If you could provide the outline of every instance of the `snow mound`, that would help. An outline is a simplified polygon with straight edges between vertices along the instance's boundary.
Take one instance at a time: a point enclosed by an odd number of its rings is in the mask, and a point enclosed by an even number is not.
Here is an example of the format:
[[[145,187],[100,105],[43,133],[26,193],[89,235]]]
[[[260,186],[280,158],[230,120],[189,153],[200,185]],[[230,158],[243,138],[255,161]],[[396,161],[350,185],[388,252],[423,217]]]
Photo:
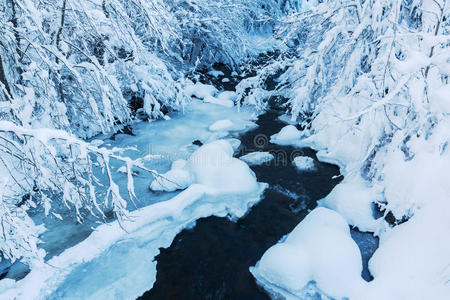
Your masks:
[[[215,93],[208,94],[210,95],[205,96],[203,101],[209,103],[220,105],[227,107],[233,107],[235,102],[237,98],[237,96],[236,92],[229,91],[225,91],[218,94],[217,97],[213,97]]]
[[[231,145],[234,151],[235,151],[240,147],[241,143],[242,142],[238,139],[234,138],[228,138],[223,140],[227,141],[230,145]]]
[[[186,189],[192,182],[192,177],[190,171],[185,167],[187,162],[188,161],[180,159],[173,162],[172,165],[171,170],[154,179],[149,188],[154,191],[165,191],[169,192],[181,189]]]
[[[190,84],[185,87],[185,94],[190,97],[194,96],[200,99],[204,99],[209,96],[209,97],[213,97],[218,91],[215,87],[211,85],[208,85],[198,82],[194,84]]]
[[[450,204],[447,200],[437,205],[431,205],[418,210],[409,221],[393,228],[380,236],[380,246],[369,261],[369,270],[375,279],[369,284],[367,291],[362,292],[354,300],[395,300],[399,299],[418,300],[423,299],[444,300],[449,299],[450,291],[450,240],[447,235],[450,227],[450,220],[449,216]]]
[[[211,70],[213,71],[209,71],[208,74],[217,78],[217,77],[226,75],[221,71],[215,70]]]
[[[238,96],[236,92],[232,91],[222,91],[217,97],[219,100],[224,101],[231,101],[233,103],[237,100]]]
[[[224,120],[219,120],[212,124],[209,128],[210,131],[221,131],[226,130],[233,126],[233,124],[230,120],[226,119]]]
[[[316,170],[315,164],[313,159],[311,157],[303,156],[298,156],[294,158],[293,163],[296,167],[298,170],[305,171],[312,171]]]
[[[255,267],[249,269],[261,285],[269,290],[290,299],[294,295],[300,299],[309,282],[315,281],[319,289],[332,297],[340,298],[352,296],[365,286],[365,281],[361,278],[362,264],[361,255],[358,247],[351,237],[348,225],[344,218],[337,213],[326,208],[320,207],[313,210],[287,237],[283,242],[275,245],[267,250]]]
[[[283,145],[290,144],[301,138],[301,133],[295,126],[291,125],[286,125],[288,126],[283,127],[280,132],[271,136],[271,142],[277,144]]]
[[[253,172],[245,163],[233,157],[234,149],[228,141],[224,140],[219,140],[203,145],[193,152],[188,161],[178,160],[173,163],[171,170],[164,174],[159,179],[158,177],[151,183],[150,188],[155,191],[174,191],[178,189],[184,189],[193,183],[203,184],[213,193],[244,193],[249,192],[257,188],[256,178]]]
[[[208,96],[204,98],[204,102],[214,104],[223,106],[228,107],[233,107],[234,103],[234,102],[226,98],[217,98],[213,96]]]
[[[211,142],[219,139],[223,139],[227,136],[229,131],[238,132],[247,131],[245,130],[250,130],[257,127],[258,125],[251,121],[244,121],[246,122],[241,121],[236,123],[228,119],[219,120],[214,122],[208,129],[212,133],[206,142]],[[236,141],[231,142],[236,144]]]
[[[328,196],[318,202],[318,204],[338,212],[345,218],[350,225],[357,227],[360,231],[377,232],[381,224],[382,219],[378,221],[374,219],[373,209],[374,203],[375,203],[382,199],[381,191],[374,187],[370,186],[368,182],[362,180],[354,180],[345,178],[344,182],[337,185]]]
[[[254,152],[250,153],[240,157],[239,159],[243,160],[245,162],[249,165],[258,165],[266,163],[271,161],[275,158],[274,157],[271,153],[267,152]]]
[[[193,174],[195,182],[202,184],[210,188],[216,192],[223,193],[247,193],[253,190],[257,189],[256,177],[252,170],[242,161],[233,157],[234,150],[230,144],[224,140],[219,140],[202,146],[193,153],[187,163]]]

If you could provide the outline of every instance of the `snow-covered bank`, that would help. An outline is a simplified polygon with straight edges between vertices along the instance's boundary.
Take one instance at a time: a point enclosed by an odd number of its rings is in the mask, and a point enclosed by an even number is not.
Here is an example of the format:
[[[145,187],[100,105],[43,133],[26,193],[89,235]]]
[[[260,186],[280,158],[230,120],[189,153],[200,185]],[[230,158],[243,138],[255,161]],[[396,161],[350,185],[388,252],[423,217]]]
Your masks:
[[[255,267],[249,269],[260,283],[274,295],[282,296],[286,298],[308,299],[309,288],[303,289],[313,280],[320,290],[335,298],[350,297],[364,287],[365,283],[360,275],[362,270],[361,257],[358,247],[351,237],[349,228],[345,220],[338,213],[322,207],[315,209],[281,242],[267,250]]]
[[[257,75],[240,84],[241,90],[250,89],[248,95],[265,93],[267,79],[276,77],[277,89],[272,93],[283,99],[281,106],[291,118],[289,125],[272,137],[271,141],[301,147],[310,147],[318,150],[317,158],[322,161],[338,164],[345,179],[320,205],[336,210],[351,225],[379,236],[380,246],[368,264],[374,279],[362,295],[353,295],[352,299],[450,299],[450,261],[448,225],[450,196],[448,171],[450,167],[449,68],[450,64],[449,37],[449,1],[442,0],[424,1],[365,1],[346,7],[339,1],[324,1],[310,1],[288,16],[278,32],[283,39],[283,45],[294,48],[295,58],[281,56],[259,70]],[[244,103],[261,107],[265,101],[257,102],[249,96],[244,99]],[[378,220],[374,219],[374,206],[384,216]]]
[[[2,280],[0,288],[0,299],[108,299],[116,297],[123,299],[134,299],[154,284],[156,273],[156,264],[153,259],[159,252],[159,248],[169,246],[176,234],[186,227],[190,226],[199,218],[213,215],[223,217],[238,218],[243,216],[249,208],[259,200],[260,194],[265,188],[265,184],[258,184],[253,191],[244,191],[244,193],[218,193],[205,185],[195,184],[171,200],[154,204],[131,213],[130,220],[120,224],[116,221],[99,227],[85,240],[35,269],[23,279],[16,283],[12,280]],[[108,272],[108,276],[99,277],[99,273]]]
[[[244,215],[250,207],[258,201],[266,185],[261,183],[257,183],[253,173],[244,162],[232,157],[234,151],[240,143],[228,131],[224,133],[228,138],[219,142],[209,128],[216,121],[227,117],[237,126],[236,133],[254,127],[253,112],[243,109],[238,113],[235,108],[224,107],[193,100],[191,104],[184,115],[179,114],[171,115],[171,120],[137,124],[134,129],[135,136],[117,135],[115,141],[106,140],[105,145],[109,147],[133,147],[125,153],[133,158],[150,156],[154,158],[145,162],[145,166],[161,173],[167,172],[171,165],[176,169],[185,167],[188,163],[191,180],[181,188],[189,187],[174,197],[169,199],[163,194],[152,194],[147,190],[152,179],[150,174],[137,174],[134,178],[136,184],[135,194],[144,202],[138,202],[141,208],[131,212],[129,216],[120,223],[116,221],[96,227],[88,238],[35,268],[23,279],[16,282],[6,279],[0,280],[0,299],[40,299],[44,298],[57,299],[109,299],[113,298],[130,299],[137,297],[152,286],[156,275],[156,263],[152,260],[159,252],[159,247],[168,247],[177,233],[183,229],[193,225],[196,219],[212,215],[236,219]],[[127,186],[127,175],[119,172],[115,175],[120,186]],[[197,139],[207,143],[200,147],[191,143]],[[114,168],[120,169],[120,163],[115,163]]]
[[[396,146],[395,141],[401,133],[397,131],[390,145],[380,149],[371,164],[376,167],[378,176],[369,181],[361,177],[366,155],[367,145],[373,137],[369,131],[349,132],[345,123],[329,123],[335,110],[326,108],[313,123],[313,128],[322,128],[315,133],[304,132],[301,138],[283,139],[277,141],[283,144],[289,144],[299,147],[309,146],[318,150],[317,156],[320,160],[339,164],[346,179],[318,204],[332,209],[341,215],[348,225],[357,227],[363,231],[369,231],[379,236],[381,244],[369,262],[369,268],[374,280],[359,287],[352,280],[345,284],[357,288],[340,294],[341,286],[323,288],[316,279],[318,288],[328,295],[339,298],[348,297],[353,300],[374,299],[399,300],[424,299],[447,299],[450,294],[450,239],[447,231],[450,227],[450,181],[447,175],[450,168],[450,154],[446,146],[450,140],[448,121],[442,120],[437,124],[430,135],[426,137],[418,135],[410,138],[406,145],[414,156],[406,160],[404,151]],[[283,294],[286,298],[301,299],[306,293],[311,291],[311,285],[307,285],[310,272],[308,268],[290,269],[292,260],[301,259],[299,255],[304,246],[295,244],[290,246],[295,254],[293,258],[282,251],[268,250],[252,273],[266,289]],[[391,226],[382,218],[375,220],[374,215],[374,204],[379,205],[397,219],[401,219],[406,216],[409,220],[399,225]],[[332,273],[332,266],[343,258],[335,256],[325,269]],[[353,260],[361,264],[360,252],[351,254]],[[342,268],[340,276],[347,274],[348,268]],[[281,278],[289,277],[290,281],[286,280],[276,281],[277,276]],[[286,241],[273,247],[281,249]],[[297,282],[294,290],[288,282]],[[306,218],[297,228],[305,227]],[[326,237],[324,243],[332,241],[332,237]],[[328,247],[334,253],[337,247]],[[292,127],[288,127],[291,134],[295,131]],[[344,244],[341,239],[336,245]],[[316,260],[308,262],[314,264]]]

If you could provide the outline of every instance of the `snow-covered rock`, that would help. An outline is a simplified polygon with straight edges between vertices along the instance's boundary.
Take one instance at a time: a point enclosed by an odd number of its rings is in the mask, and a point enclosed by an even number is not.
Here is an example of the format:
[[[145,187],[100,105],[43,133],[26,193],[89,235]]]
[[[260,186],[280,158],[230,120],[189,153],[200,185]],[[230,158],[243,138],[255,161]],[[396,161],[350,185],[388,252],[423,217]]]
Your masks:
[[[213,71],[209,71],[208,74],[217,78],[217,77],[221,76],[224,76],[225,75],[222,71],[216,70],[211,70]]]
[[[209,96],[212,97],[219,91],[212,85],[208,85],[198,82],[194,84],[190,84],[185,87],[185,94],[190,97],[194,96],[200,99],[204,99]]]
[[[275,158],[274,157],[271,153],[267,152],[254,152],[250,153],[240,157],[239,159],[243,160],[245,162],[249,165],[258,165],[266,163],[271,161]]]
[[[99,146],[103,145],[104,141],[102,140],[96,139],[94,139],[90,141],[91,145],[95,146],[96,147],[101,147]]]
[[[248,192],[257,188],[256,179],[255,175],[245,163],[240,160],[233,157],[234,149],[228,141],[224,140],[219,140],[203,145],[193,152],[188,161],[178,160],[173,163],[170,171],[153,180],[149,188],[156,191],[174,191],[178,189],[184,189],[194,183],[204,184],[211,192],[218,193],[235,193]]]
[[[210,131],[223,131],[229,129],[233,126],[233,124],[230,120],[226,119],[224,120],[219,120],[212,124],[209,128]]]
[[[316,170],[316,167],[314,161],[311,157],[303,156],[296,156],[293,160],[293,164],[295,165],[298,170],[305,171],[312,171]]]
[[[255,267],[251,267],[250,271],[265,288],[284,297],[301,299],[305,288],[309,282],[314,281],[319,289],[326,294],[337,298],[350,297],[366,286],[361,276],[362,264],[360,250],[351,237],[349,227],[344,218],[337,213],[326,208],[320,207],[315,209],[289,234],[285,240],[275,245],[267,250]]]
[[[374,204],[382,199],[382,195],[380,189],[369,185],[369,183],[362,180],[350,180],[346,178],[343,182],[336,186],[328,196],[318,202],[318,204],[338,212],[343,216],[350,225],[357,227],[360,231],[377,232],[379,228],[383,225],[382,219],[378,220],[375,219],[373,210]]]
[[[224,101],[231,101],[233,103],[237,100],[238,96],[236,92],[232,91],[224,91],[220,93],[219,93],[217,97],[219,100]]]
[[[150,189],[154,191],[165,191],[169,192],[181,189],[186,189],[192,182],[192,176],[189,170],[185,168],[187,161],[180,159],[173,162],[171,169],[167,172],[156,177],[150,185]]]
[[[236,92],[229,91],[225,91],[218,94],[215,98],[212,94],[205,97],[203,101],[214,104],[221,105],[227,107],[233,107],[235,102],[237,98],[237,96]]]
[[[204,102],[220,105],[227,107],[233,107],[234,103],[234,102],[225,97],[219,98],[211,96],[208,96],[204,98]]]
[[[290,144],[301,138],[301,133],[295,126],[291,125],[286,125],[288,126],[283,127],[280,132],[271,136],[271,142],[274,143],[283,145],[288,144]]]
[[[227,138],[223,140],[227,141],[230,145],[231,145],[234,151],[235,151],[240,147],[241,143],[242,142],[238,139],[234,138]]]
[[[256,177],[251,169],[242,161],[233,157],[234,150],[228,142],[224,140],[219,140],[205,145],[196,150],[188,160],[188,165],[194,176],[195,182],[202,184],[212,189],[217,192],[224,193],[245,193],[257,189]]]

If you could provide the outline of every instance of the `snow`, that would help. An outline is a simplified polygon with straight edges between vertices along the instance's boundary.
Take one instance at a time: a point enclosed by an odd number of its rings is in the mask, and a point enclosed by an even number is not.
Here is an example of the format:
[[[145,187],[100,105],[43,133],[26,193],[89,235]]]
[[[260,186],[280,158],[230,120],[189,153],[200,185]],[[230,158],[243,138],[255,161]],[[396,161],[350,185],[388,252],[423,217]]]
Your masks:
[[[226,75],[221,71],[215,70],[211,70],[213,71],[209,71],[208,74],[213,76],[217,78],[217,77]]]
[[[313,159],[309,157],[305,156],[296,156],[293,160],[293,164],[295,165],[298,170],[305,171],[312,171],[316,170],[315,164]]]
[[[104,142],[104,141],[96,139],[91,140],[90,142],[93,146],[100,147]]]
[[[232,133],[240,132],[251,129],[257,127],[257,124],[251,121],[247,121],[243,122],[235,123],[228,119],[222,119],[224,120],[219,120],[210,125],[208,130],[212,133],[210,137],[207,142],[219,139],[225,138],[228,136],[228,132],[234,132]],[[229,141],[237,148],[239,145],[236,146],[237,141]]]
[[[348,223],[362,231],[374,232],[380,239],[380,245],[369,262],[369,268],[374,280],[353,293],[352,300],[399,299],[417,300],[422,299],[448,299],[450,288],[448,284],[450,277],[450,241],[447,237],[450,217],[449,208],[450,183],[447,175],[450,164],[450,153],[441,147],[449,141],[448,131],[449,121],[441,121],[434,129],[434,133],[425,139],[421,136],[413,136],[407,144],[410,151],[416,155],[407,161],[403,152],[395,146],[397,141],[404,138],[402,131],[392,137],[391,146],[386,147],[372,163],[381,169],[383,176],[381,181],[370,182],[361,178],[355,171],[361,168],[361,158],[365,156],[365,145],[374,137],[371,132],[377,124],[372,121],[367,125],[366,132],[358,131],[351,134],[342,123],[326,124],[328,128],[302,140],[291,140],[289,144],[299,147],[311,146],[318,150],[317,156],[320,160],[339,164],[345,177],[344,181],[337,185],[329,195],[318,202],[319,205],[339,212]],[[406,223],[390,228],[383,219],[375,220],[373,212],[373,203],[378,203],[398,219],[405,216],[410,218]],[[258,279],[267,290],[274,290],[272,282],[266,278]],[[320,288],[325,294],[333,296],[333,291]],[[303,299],[298,292],[294,299]],[[300,279],[304,278],[304,274],[297,273]]]
[[[133,206],[118,195],[125,209],[133,210],[130,220],[100,226],[83,242],[57,256],[21,281],[0,280],[0,298],[131,298],[154,281],[154,274],[145,278],[138,274],[155,271],[153,259],[161,245],[168,245],[179,230],[191,225],[199,217],[214,214],[237,217],[255,201],[258,188],[254,175],[243,161],[258,163],[264,159],[255,155],[239,160],[231,157],[240,144],[229,135],[252,127],[248,111],[241,115],[233,108],[238,98],[235,92],[219,92],[214,86],[186,81],[174,69],[190,69],[217,61],[240,64],[242,60],[275,47],[282,37],[283,44],[299,51],[295,58],[284,55],[287,48],[282,46],[280,55],[262,67],[264,76],[255,76],[239,93],[248,103],[262,107],[266,97],[284,96],[292,119],[279,118],[289,124],[270,139],[274,143],[298,147],[309,146],[317,150],[318,160],[338,164],[345,178],[289,236],[286,240],[268,250],[254,271],[263,271],[258,281],[287,296],[302,298],[314,278],[320,289],[332,296],[347,296],[353,299],[448,299],[450,294],[450,241],[448,232],[450,216],[449,92],[448,34],[444,20],[449,1],[367,1],[353,9],[338,9],[341,1],[282,1],[286,11],[264,9],[255,1],[249,9],[226,9],[214,22],[198,22],[191,26],[177,26],[180,19],[208,20],[218,6],[187,5],[190,9],[166,10],[166,5],[151,5],[157,19],[148,14],[146,5],[138,4],[135,11],[111,10],[108,18],[98,5],[82,5],[83,14],[70,14],[70,23],[87,23],[87,30],[66,32],[66,39],[80,40],[81,49],[65,56],[72,47],[67,41],[57,45],[47,45],[55,33],[40,16],[53,16],[60,8],[42,2],[38,8],[31,0],[18,1],[18,24],[5,23],[7,32],[15,32],[17,25],[28,42],[17,45],[20,54],[31,44],[26,71],[17,76],[17,56],[2,55],[7,82],[1,88],[13,87],[11,105],[0,104],[3,120],[0,124],[6,142],[0,184],[12,157],[33,162],[31,167],[20,176],[9,176],[1,187],[9,194],[12,180],[26,185],[19,190],[58,191],[63,186],[65,202],[79,203],[80,199],[69,197],[86,178],[72,178],[61,185],[47,176],[59,171],[36,164],[41,157],[33,146],[39,144],[60,162],[70,161],[50,146],[57,138],[75,141],[75,136],[86,138],[117,128],[115,124],[131,121],[124,88],[143,93],[144,109],[153,118],[163,118],[168,122],[136,125],[136,137],[118,135],[113,145],[92,139],[90,146],[116,147],[130,142],[126,154],[133,158],[148,157],[140,163],[164,176],[151,183],[152,194],[146,188],[152,179],[151,174],[134,172],[130,176],[128,161],[111,162],[114,177],[124,193],[134,177],[139,201]],[[354,275],[358,256],[344,229],[343,221],[364,231],[373,232],[380,237],[380,247],[370,261],[370,270],[376,279],[363,287]],[[85,58],[94,57],[84,34],[94,29],[115,48],[133,54],[125,60],[113,60],[111,64]],[[39,236],[25,210],[17,208],[23,225],[5,229],[8,244],[18,240],[22,249],[30,241],[33,249]],[[192,48],[192,61],[176,68],[166,56],[183,57],[170,43],[189,36],[202,23],[206,32]],[[55,245],[50,257],[61,249],[56,245],[79,241],[79,228],[62,223],[49,235],[40,235],[45,245]],[[67,101],[60,101],[57,87],[49,76],[58,73],[58,64],[50,64],[44,71],[38,66],[53,61],[55,55],[73,76],[60,78],[69,90]],[[389,227],[382,219],[374,220],[373,213],[374,202],[405,224]],[[133,31],[140,28],[153,28],[145,38],[161,46],[160,60]],[[283,71],[276,91],[264,91],[265,78]],[[52,210],[45,193],[41,193],[43,209],[49,220],[64,217]],[[170,108],[186,109],[186,116],[162,116],[160,103]],[[310,169],[314,164],[306,158],[296,158],[293,163],[302,170]],[[293,126],[299,115],[309,129],[299,131]],[[10,257],[26,259],[23,250],[7,246],[16,253]],[[189,96],[200,99],[187,108],[183,91]],[[0,215],[3,225],[11,215],[3,206]],[[283,20],[275,33],[272,25],[271,18]],[[102,283],[95,279],[106,272],[112,275]],[[12,194],[0,195],[0,205],[11,198]],[[34,168],[41,182],[33,183],[35,176],[28,176]],[[209,74],[220,79],[224,72],[213,70]],[[198,138],[206,144],[199,148],[191,143]],[[118,191],[117,185],[105,184],[109,191]],[[363,34],[368,25],[375,28],[371,34]],[[24,134],[9,141],[10,133]],[[344,277],[335,279],[338,266]],[[136,11],[144,13],[143,18],[135,18]],[[21,86],[16,79],[21,77],[25,80]],[[157,152],[162,158],[146,155]],[[76,85],[66,84],[71,77]],[[36,130],[48,123],[48,129]],[[302,29],[309,35],[298,35]],[[131,36],[116,33],[131,32]],[[5,35],[7,45],[11,35]],[[23,232],[27,238],[19,239]]]
[[[230,120],[226,119],[224,120],[219,120],[217,121],[209,127],[209,130],[212,131],[222,131],[228,129],[233,126],[233,124]]]
[[[449,212],[450,208],[448,201],[427,206],[420,210],[407,222],[393,228],[380,236],[380,246],[369,262],[369,268],[375,279],[370,284],[367,291],[354,299],[359,300],[366,300],[384,299],[388,300],[401,299],[430,299],[443,300],[448,299],[450,292],[449,282],[450,278],[450,242],[448,238],[448,231],[450,224]]]
[[[450,114],[450,84],[447,84],[435,89],[431,90],[432,96],[433,94],[433,99],[430,104],[433,111],[439,113]]]
[[[233,148],[229,142],[225,140],[218,140],[199,147],[191,156],[188,161],[178,160],[172,164],[172,168],[169,172],[162,174],[163,178],[157,178],[151,183],[150,189],[157,191],[173,191],[179,189],[184,189],[193,183],[199,183],[218,193],[237,193],[248,192],[257,189],[255,176],[245,163],[231,156],[234,152]]]
[[[134,136],[119,134],[114,141],[109,141],[109,147],[131,148],[123,153],[133,159],[140,157],[152,157],[144,162],[145,167],[166,175],[171,172],[181,174],[183,170],[188,170],[192,180],[185,190],[174,192],[166,192],[163,188],[157,193],[149,193],[148,186],[153,179],[150,174],[143,172],[134,177],[137,208],[130,204],[130,216],[120,224],[116,221],[96,227],[94,231],[79,235],[87,238],[77,243],[79,226],[61,224],[50,229],[55,232],[44,233],[44,242],[54,248],[61,247],[51,252],[57,255],[35,269],[23,279],[14,283],[0,280],[0,299],[109,299],[113,298],[134,299],[152,286],[156,277],[156,263],[154,259],[161,247],[168,247],[177,233],[193,224],[199,218],[213,215],[222,217],[226,216],[234,220],[242,216],[258,201],[266,185],[262,183],[257,183],[253,173],[245,163],[231,156],[240,145],[240,141],[225,133],[224,140],[216,141],[214,133],[209,130],[209,125],[227,117],[233,124],[233,132],[237,133],[254,127],[253,119],[254,115],[253,110],[244,108],[238,109],[205,103],[199,100],[193,100],[183,114],[172,114],[171,119],[147,123],[140,123],[133,126]],[[117,172],[113,175],[120,188],[127,186],[127,175]],[[205,145],[198,147],[191,143],[196,140],[205,141]],[[124,164],[120,162],[113,162],[115,169],[120,169]],[[64,250],[65,244],[76,245]],[[175,179],[186,179],[183,175]],[[187,179],[183,185],[188,185]],[[108,274],[107,278],[102,274]]]
[[[232,107],[234,105],[233,102],[232,102],[228,100],[222,100],[212,96],[209,96],[204,99],[205,102],[214,104],[219,105],[221,105],[227,107]]]
[[[214,86],[205,84],[198,82],[194,84],[190,84],[185,87],[185,94],[190,97],[194,96],[200,99],[204,99],[208,97],[212,97],[217,93],[217,89]]]
[[[245,162],[249,165],[260,165],[271,161],[275,158],[274,157],[271,153],[267,152],[254,152],[247,154],[238,158]]]
[[[388,153],[385,155],[386,163],[383,170],[385,174],[384,183],[385,189],[384,194],[389,201],[386,208],[393,212],[395,217],[400,218],[413,215],[416,210],[427,205],[436,205],[438,203],[449,199],[450,191],[450,179],[447,174],[450,167],[450,155],[448,150],[442,152],[442,146],[450,140],[448,129],[450,125],[450,121],[439,124],[435,129],[436,134],[428,138],[427,140],[415,137],[411,139],[409,143],[410,149],[416,154],[412,160],[405,161],[403,153],[399,151]]]
[[[154,179],[149,188],[154,191],[166,191],[170,192],[182,189],[186,189],[190,185],[192,184],[192,176],[188,169],[185,168],[187,161],[180,159],[173,162],[171,170],[161,175],[163,177],[158,177]]]
[[[399,131],[393,135],[390,145],[379,151],[371,164],[379,169],[380,176],[371,182],[361,178],[359,171],[367,154],[367,146],[378,140],[379,122],[367,117],[362,118],[360,125],[364,130],[349,131],[348,125],[342,122],[330,122],[337,108],[327,108],[315,119],[313,128],[322,128],[311,135],[305,134],[301,139],[293,139],[283,142],[298,147],[310,146],[318,150],[317,155],[319,160],[338,164],[345,177],[328,196],[317,202],[321,206],[331,209],[341,214],[348,224],[356,227],[361,231],[372,232],[380,237],[380,245],[369,262],[369,268],[374,280],[352,294],[352,300],[381,299],[391,300],[398,299],[418,300],[423,299],[447,299],[450,294],[449,280],[450,252],[450,240],[447,238],[450,218],[449,209],[450,182],[447,175],[450,164],[450,153],[444,146],[450,139],[448,132],[450,122],[442,120],[433,128],[433,134],[428,136],[414,135],[407,143],[408,150],[415,155],[410,159],[405,159],[405,153],[396,145],[404,139],[404,132]],[[398,219],[409,218],[407,222],[390,228],[382,218],[375,220],[373,211],[374,203],[378,203]],[[280,288],[274,288],[274,283],[265,277],[257,278],[259,282],[268,290],[285,290],[284,283],[279,283]],[[333,296],[334,291],[320,288],[327,295]],[[293,298],[302,299],[298,291]],[[299,280],[303,280],[304,274],[298,273]]]
[[[224,140],[220,140],[205,145],[196,150],[188,160],[188,165],[192,170],[194,175],[195,181],[208,187],[219,193],[246,193],[257,189],[256,178],[253,172],[244,162],[232,157],[234,150],[228,142]]]
[[[360,250],[351,237],[349,228],[344,218],[337,213],[326,208],[320,207],[310,212],[304,220],[281,242],[273,246],[266,251],[255,267],[251,267],[250,270],[260,284],[273,293],[288,298],[296,298],[301,299],[309,282],[314,281],[319,289],[326,294],[336,298],[351,297],[365,287],[365,283],[361,276],[362,266]]]
[[[374,213],[373,209],[375,204],[383,199],[380,188],[370,186],[369,183],[361,179],[345,178],[343,182],[336,186],[328,196],[318,202],[318,204],[338,212],[343,216],[350,225],[357,227],[360,231],[377,232],[386,225],[383,221],[383,219],[376,220],[374,217]]]
[[[241,145],[241,141],[239,139],[233,138],[228,138],[224,139],[226,141],[232,146],[233,150],[233,151],[237,151],[240,145]],[[251,128],[253,127],[248,127]]]
[[[297,122],[292,120],[292,116],[291,116],[288,114],[283,114],[279,116],[278,119],[283,122],[289,125],[293,125],[297,124]]]
[[[225,102],[226,101],[230,101],[234,103],[237,100],[238,96],[236,92],[230,91],[224,91],[220,93],[219,92],[218,99]]]
[[[372,232],[380,238],[379,247],[369,262],[369,270],[375,279],[363,288],[354,291],[351,300],[382,299],[390,300],[399,299],[417,300],[424,299],[448,299],[450,274],[450,241],[448,234],[450,216],[449,209],[450,182],[447,174],[450,167],[449,135],[448,130],[450,123],[447,117],[439,117],[439,122],[433,123],[433,128],[429,131],[414,129],[410,135],[408,128],[396,131],[387,139],[384,131],[388,130],[385,123],[385,111],[375,111],[361,115],[356,125],[335,115],[347,116],[355,115],[355,111],[363,111],[365,106],[360,103],[336,100],[323,106],[311,124],[311,129],[301,132],[301,137],[279,141],[276,135],[272,137],[273,141],[297,147],[311,147],[317,150],[317,158],[321,161],[338,164],[345,179],[326,197],[318,202],[321,206],[337,211],[351,225],[362,231]],[[390,212],[398,219],[407,218],[407,222],[390,228],[382,218],[375,220],[373,212],[374,203],[378,203],[386,213]],[[430,101],[432,110],[446,112],[445,107],[439,107],[437,103],[445,99],[437,97]],[[267,290],[275,290],[273,283],[265,277],[257,279]],[[332,296],[334,291],[320,288],[326,294]],[[370,157],[370,173],[365,164]],[[299,292],[293,299],[303,299]],[[285,289],[282,282],[276,290]],[[440,94],[440,88],[430,93]],[[304,274],[297,273],[300,279],[304,278]]]
[[[295,126],[291,125],[286,125],[288,126],[283,127],[280,132],[271,136],[271,142],[274,143],[282,145],[290,144],[295,141],[301,138],[301,134],[300,132]]]
[[[153,259],[159,252],[159,247],[168,247],[177,233],[183,229],[190,226],[196,219],[212,215],[222,217],[229,216],[234,219],[242,217],[250,206],[257,202],[265,185],[255,183],[256,190],[246,193],[249,189],[245,188],[242,194],[220,194],[201,184],[194,184],[175,197],[167,201],[154,204],[131,213],[130,219],[120,224],[116,221],[99,226],[87,239],[50,260],[48,263],[36,268],[22,280],[0,294],[0,299],[107,299],[115,298],[126,299],[136,298],[152,286],[156,278],[156,263]],[[107,277],[99,275],[107,273]]]
[[[216,93],[215,92],[204,96],[204,102],[210,103],[227,107],[233,107],[235,102],[237,98],[237,96],[236,92],[230,91],[223,91],[218,94],[216,98],[212,95]]]

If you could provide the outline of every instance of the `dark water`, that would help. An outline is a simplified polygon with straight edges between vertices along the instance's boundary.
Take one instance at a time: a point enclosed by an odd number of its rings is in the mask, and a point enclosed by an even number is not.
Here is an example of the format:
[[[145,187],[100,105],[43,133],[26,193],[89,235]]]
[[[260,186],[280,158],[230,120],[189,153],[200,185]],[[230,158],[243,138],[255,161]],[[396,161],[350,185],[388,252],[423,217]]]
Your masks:
[[[265,192],[260,202],[252,208],[248,214],[236,222],[232,222],[226,218],[210,217],[198,220],[196,226],[192,229],[185,230],[178,234],[169,249],[161,249],[161,253],[157,257],[157,278],[153,288],[145,293],[140,299],[269,299],[268,295],[258,286],[249,271],[249,267],[255,265],[267,249],[279,241],[283,236],[292,231],[297,224],[316,206],[316,201],[327,195],[342,179],[337,166],[318,162],[312,149],[298,149],[288,146],[280,146],[269,143],[270,135],[278,132],[285,124],[278,120],[278,111],[269,111],[259,117],[258,123],[259,127],[241,136],[242,146],[237,156],[256,151],[271,151],[277,158],[268,164],[252,167],[259,181],[269,183],[270,187]],[[292,159],[297,155],[306,155],[315,159],[317,172],[300,172],[292,164]],[[352,234],[359,243],[364,245],[365,266],[374,249],[370,236],[353,230]],[[369,279],[370,275],[365,267],[364,278]]]

